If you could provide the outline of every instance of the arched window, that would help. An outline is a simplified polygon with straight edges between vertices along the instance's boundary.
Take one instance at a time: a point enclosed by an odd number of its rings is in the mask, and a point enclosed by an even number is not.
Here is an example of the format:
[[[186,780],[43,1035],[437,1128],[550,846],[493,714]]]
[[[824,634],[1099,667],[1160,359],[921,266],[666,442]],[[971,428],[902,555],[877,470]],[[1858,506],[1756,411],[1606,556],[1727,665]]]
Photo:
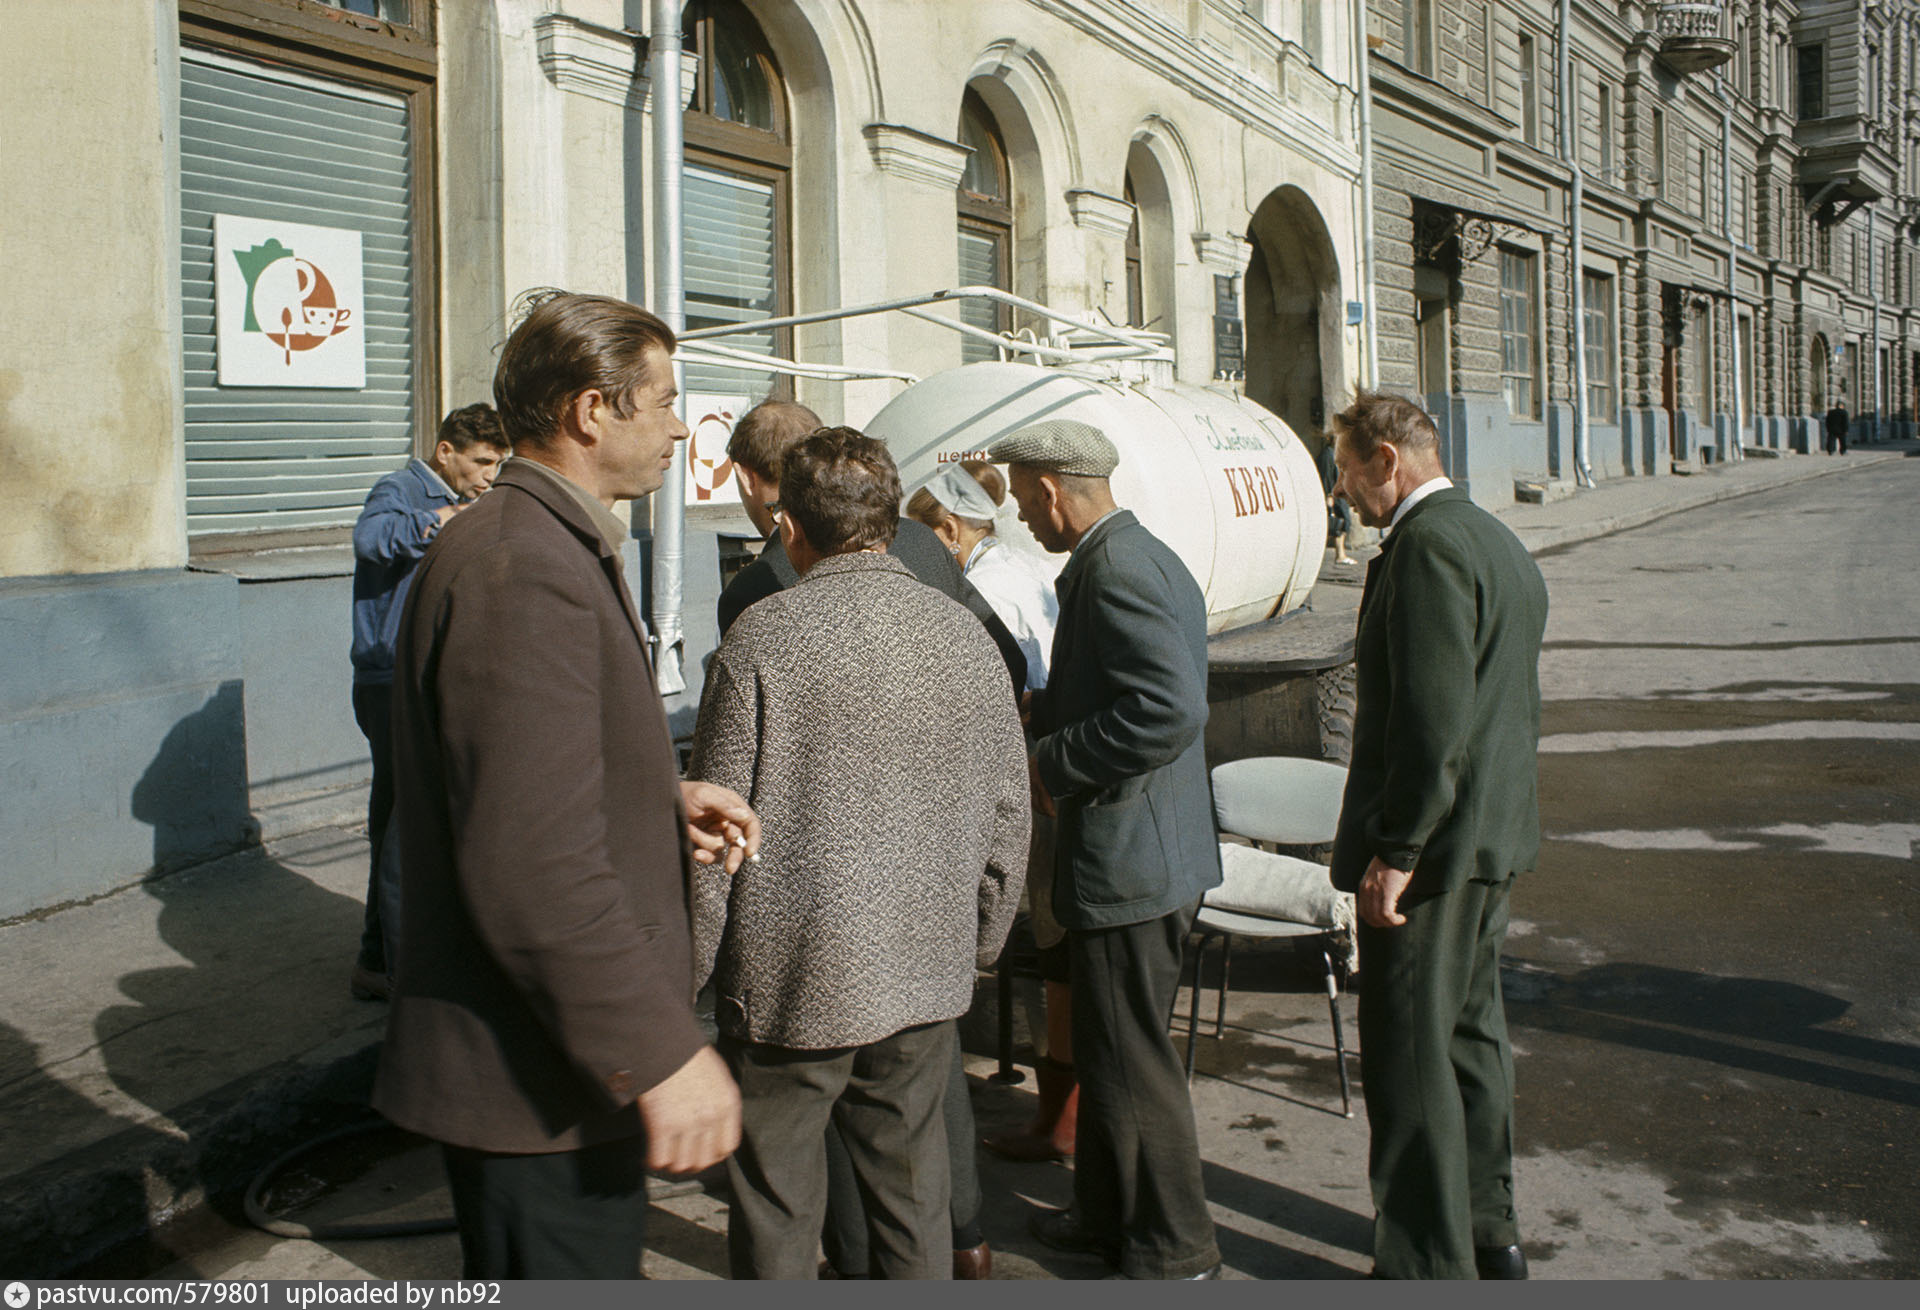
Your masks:
[[[683,182],[686,315],[688,329],[754,321],[790,313],[790,272],[787,245],[791,151],[786,93],[777,65],[760,27],[737,0],[690,0],[683,15],[685,45],[699,60],[685,119],[686,161]],[[688,392],[745,396],[750,403],[790,388],[786,378],[687,365]],[[788,355],[791,341],[785,329],[728,336],[718,344],[763,353]]]
[[[1012,290],[1013,196],[1006,146],[990,111],[977,94],[969,89],[963,98],[958,141],[972,151],[959,185],[957,198],[959,274],[962,285],[985,285]],[[964,301],[960,309],[961,322],[992,331],[1007,331],[1011,325],[1011,313],[1005,306],[979,301]],[[980,340],[963,338],[962,361],[968,363],[996,358],[995,348]]]
[[[1133,172],[1129,168],[1125,175],[1123,187],[1124,200],[1134,209],[1124,246],[1126,299],[1126,322],[1129,327],[1145,327],[1145,291],[1142,272],[1141,225]]]

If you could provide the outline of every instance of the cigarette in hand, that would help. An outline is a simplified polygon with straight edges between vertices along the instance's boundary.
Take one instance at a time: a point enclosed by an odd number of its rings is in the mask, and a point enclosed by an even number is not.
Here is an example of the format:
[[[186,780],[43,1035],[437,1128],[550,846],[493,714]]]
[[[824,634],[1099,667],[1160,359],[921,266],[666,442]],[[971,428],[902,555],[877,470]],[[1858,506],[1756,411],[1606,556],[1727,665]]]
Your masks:
[[[731,838],[731,844],[737,847],[744,849],[747,844],[743,836],[736,834]],[[760,855],[756,852],[746,856],[749,862],[757,863],[760,862]]]

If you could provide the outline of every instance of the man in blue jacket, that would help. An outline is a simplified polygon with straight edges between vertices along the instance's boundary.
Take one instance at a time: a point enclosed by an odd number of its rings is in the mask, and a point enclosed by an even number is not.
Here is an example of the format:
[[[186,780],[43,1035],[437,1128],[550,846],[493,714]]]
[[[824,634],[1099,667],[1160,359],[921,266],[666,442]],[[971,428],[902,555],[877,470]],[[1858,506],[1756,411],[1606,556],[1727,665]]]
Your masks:
[[[1052,908],[1068,937],[1073,995],[1072,1040],[1081,1093],[1072,1209],[1035,1216],[1034,1235],[1055,1249],[1102,1255],[1130,1279],[1204,1279],[1216,1276],[1221,1262],[1203,1189],[1196,1130],[1182,1063],[1166,1030],[1180,976],[1183,944],[1203,894],[1222,880],[1202,738],[1207,716],[1207,633],[1204,595],[1179,557],[1113,501],[1108,480],[1119,461],[1114,445],[1097,427],[1071,420],[1049,420],[994,441],[988,458],[1010,464],[1010,491],[1040,546],[1070,555],[1056,583],[1060,605],[1046,688],[1029,696],[1035,806],[1057,816]]]
[[[352,699],[356,720],[369,742],[373,772],[369,803],[370,872],[361,944],[349,985],[355,998],[367,1000],[386,999],[391,965],[383,933],[379,874],[385,837],[394,802],[390,715],[395,650],[402,610],[413,571],[438,531],[461,507],[489,488],[511,448],[494,407],[483,403],[456,409],[442,421],[432,453],[379,480],[371,490],[352,533],[356,562],[353,588]]]

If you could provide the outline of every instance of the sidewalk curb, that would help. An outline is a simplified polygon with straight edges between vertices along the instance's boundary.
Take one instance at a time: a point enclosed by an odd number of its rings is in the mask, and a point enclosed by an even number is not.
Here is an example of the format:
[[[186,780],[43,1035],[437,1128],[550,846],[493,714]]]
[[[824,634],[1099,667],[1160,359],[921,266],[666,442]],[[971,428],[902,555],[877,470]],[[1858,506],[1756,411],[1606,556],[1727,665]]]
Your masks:
[[[0,1202],[0,1269],[25,1278],[63,1277],[84,1266],[91,1276],[145,1277],[153,1266],[171,1259],[167,1226],[192,1219],[210,1206],[234,1218],[238,1199],[263,1163],[322,1132],[365,1118],[381,1033],[362,1029],[341,1035],[297,1057],[245,1074],[211,1093],[170,1111],[165,1125],[137,1123],[82,1148],[5,1179],[5,1200]]]
[[[1810,468],[1760,485],[1703,485],[1700,492],[1668,504],[1637,509],[1588,523],[1558,527],[1512,528],[1529,553],[1537,555],[1557,547],[1587,541],[1640,527],[1671,515],[1711,504],[1777,489],[1905,457],[1901,451],[1876,451],[1850,463],[1829,467]]]

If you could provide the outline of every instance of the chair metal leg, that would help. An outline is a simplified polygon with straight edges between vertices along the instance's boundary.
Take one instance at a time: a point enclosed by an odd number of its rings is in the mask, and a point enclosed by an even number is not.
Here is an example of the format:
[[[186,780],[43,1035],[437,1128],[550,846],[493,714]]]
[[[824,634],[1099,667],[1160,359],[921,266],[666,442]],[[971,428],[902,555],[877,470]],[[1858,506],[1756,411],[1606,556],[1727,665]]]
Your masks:
[[[1323,948],[1323,959],[1326,969],[1326,983],[1341,1091],[1344,1117],[1352,1118],[1350,1083],[1345,1058],[1342,1022],[1338,1007],[1338,985],[1330,948]]]
[[[1025,1080],[1025,1075],[1015,1067],[1013,1060],[1013,1012],[1014,996],[1013,977],[1007,954],[1003,952],[996,971],[997,1039],[998,1067],[996,1073],[990,1076],[990,1081],[1007,1085],[1017,1085]]]
[[[1221,972],[1216,1012],[1215,1039],[1224,1037],[1224,1016],[1227,1000],[1233,935],[1229,933],[1222,936]]]

